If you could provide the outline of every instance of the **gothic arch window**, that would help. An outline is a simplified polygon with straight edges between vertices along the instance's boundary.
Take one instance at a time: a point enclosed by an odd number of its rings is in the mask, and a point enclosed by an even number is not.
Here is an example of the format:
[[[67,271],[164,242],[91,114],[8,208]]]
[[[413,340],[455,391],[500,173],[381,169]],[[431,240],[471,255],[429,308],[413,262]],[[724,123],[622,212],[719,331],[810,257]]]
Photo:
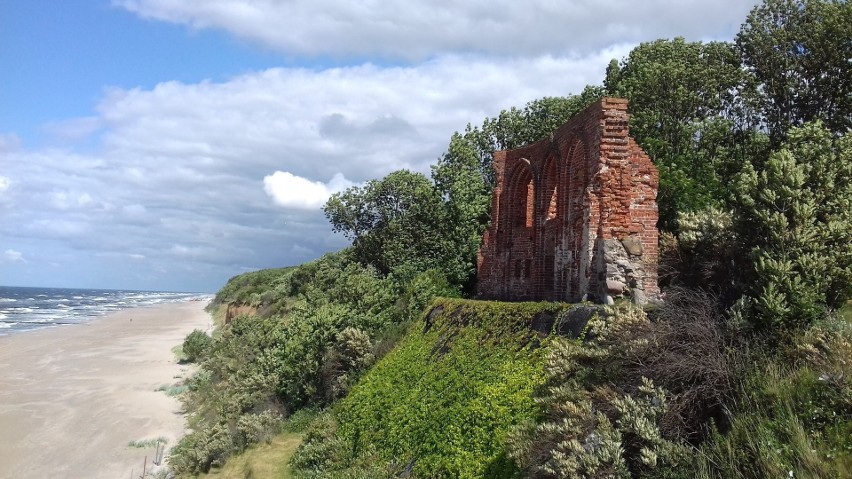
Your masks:
[[[555,158],[551,155],[546,162],[543,180],[547,201],[545,222],[557,218],[559,211],[559,201],[558,188],[559,184]]]
[[[514,179],[511,185],[510,196],[510,202],[512,214],[514,218],[514,224],[521,227],[532,228],[534,224],[535,202],[535,186],[529,164],[525,159],[515,168]]]

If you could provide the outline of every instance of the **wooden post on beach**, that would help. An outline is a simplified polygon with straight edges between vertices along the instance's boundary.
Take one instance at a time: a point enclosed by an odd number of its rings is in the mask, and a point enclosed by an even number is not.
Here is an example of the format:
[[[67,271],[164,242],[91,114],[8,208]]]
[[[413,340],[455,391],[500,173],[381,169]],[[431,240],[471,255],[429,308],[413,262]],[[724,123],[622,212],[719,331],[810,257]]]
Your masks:
[[[156,444],[155,456],[153,460],[154,464],[159,466],[162,462],[164,450],[164,443],[158,440]]]
[[[144,459],[143,466],[142,478],[144,479],[145,475],[146,475],[147,461],[147,454]]]

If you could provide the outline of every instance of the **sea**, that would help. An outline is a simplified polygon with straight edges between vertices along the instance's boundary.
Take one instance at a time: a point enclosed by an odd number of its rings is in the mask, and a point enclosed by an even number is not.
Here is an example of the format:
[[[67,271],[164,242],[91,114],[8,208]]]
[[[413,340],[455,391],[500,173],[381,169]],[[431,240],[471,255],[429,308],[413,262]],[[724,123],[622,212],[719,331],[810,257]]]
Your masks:
[[[83,323],[93,318],[103,316],[119,310],[194,300],[208,301],[213,296],[203,293],[187,293],[120,290],[13,287],[0,286],[0,336],[44,328]]]

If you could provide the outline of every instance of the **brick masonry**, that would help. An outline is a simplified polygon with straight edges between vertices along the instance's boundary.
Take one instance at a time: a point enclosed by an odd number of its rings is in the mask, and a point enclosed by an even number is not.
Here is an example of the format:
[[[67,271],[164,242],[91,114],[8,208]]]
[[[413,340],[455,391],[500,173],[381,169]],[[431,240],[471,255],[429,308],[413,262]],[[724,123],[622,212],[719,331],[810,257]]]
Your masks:
[[[596,301],[609,303],[618,297],[629,297],[639,304],[657,295],[658,215],[656,200],[659,174],[647,155],[629,135],[627,100],[605,97],[572,118],[545,139],[517,149],[495,152],[493,165],[497,181],[492,200],[492,220],[483,237],[478,258],[478,295],[485,299],[521,300]]]

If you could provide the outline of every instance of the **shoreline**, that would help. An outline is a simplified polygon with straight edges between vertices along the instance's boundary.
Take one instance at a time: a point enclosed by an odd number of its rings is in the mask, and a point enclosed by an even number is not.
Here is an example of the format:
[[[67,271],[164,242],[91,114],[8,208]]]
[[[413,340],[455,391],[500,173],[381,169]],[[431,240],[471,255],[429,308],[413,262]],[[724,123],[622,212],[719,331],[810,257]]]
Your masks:
[[[180,402],[162,390],[191,375],[192,366],[178,364],[172,351],[194,329],[212,331],[212,318],[203,310],[207,303],[202,301],[187,301],[120,311],[73,325],[48,328],[0,336],[0,478],[85,477],[126,477],[141,474],[145,457],[150,472],[156,446],[139,448],[128,446],[130,442],[167,438],[167,452],[185,432],[185,420]]]

